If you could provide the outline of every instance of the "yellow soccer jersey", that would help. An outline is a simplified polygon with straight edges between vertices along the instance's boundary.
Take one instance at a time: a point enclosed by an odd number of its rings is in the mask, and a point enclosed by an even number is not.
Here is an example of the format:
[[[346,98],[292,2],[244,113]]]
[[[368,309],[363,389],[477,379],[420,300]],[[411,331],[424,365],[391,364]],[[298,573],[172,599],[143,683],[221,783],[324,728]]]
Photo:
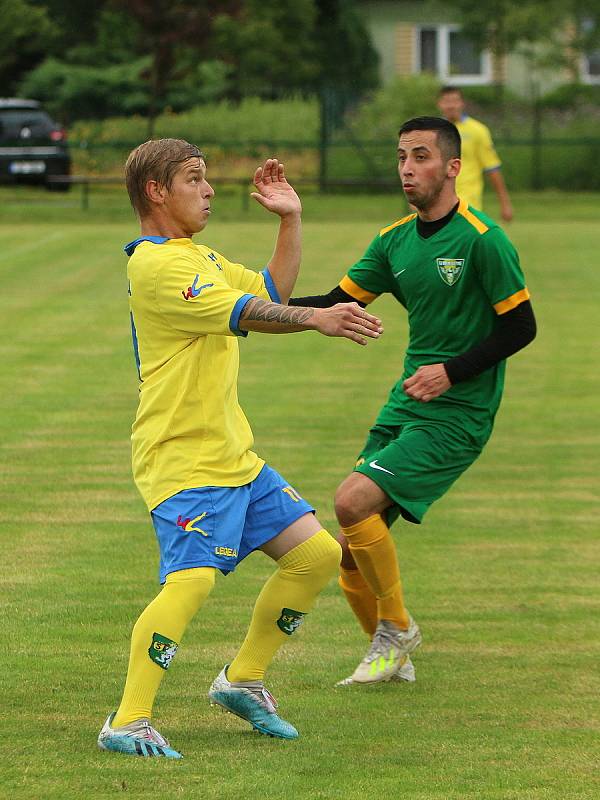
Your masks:
[[[132,456],[134,479],[150,511],[170,496],[183,490],[203,486],[241,486],[255,479],[264,463],[252,450],[253,438],[249,424],[238,402],[237,385],[239,359],[237,335],[245,335],[239,328],[239,318],[246,303],[253,296],[280,301],[269,271],[259,274],[229,261],[209,247],[194,244],[189,238],[142,237],[125,248],[130,257],[127,270],[133,342],[141,382],[138,408],[132,431]]]
[[[501,167],[501,162],[495,150],[489,129],[482,123],[466,115],[462,120],[456,123],[462,141],[462,164],[461,171],[456,181],[456,191],[459,197],[477,209],[481,209],[484,184],[483,173]]]

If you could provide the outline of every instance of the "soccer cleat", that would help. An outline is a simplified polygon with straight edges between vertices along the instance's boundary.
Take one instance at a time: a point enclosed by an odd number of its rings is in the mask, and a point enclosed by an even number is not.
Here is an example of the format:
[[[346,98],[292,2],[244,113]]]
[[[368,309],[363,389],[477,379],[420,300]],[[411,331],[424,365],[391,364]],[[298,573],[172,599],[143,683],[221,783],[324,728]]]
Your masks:
[[[112,728],[111,724],[116,712],[112,712],[108,717],[98,737],[98,745],[100,749],[144,757],[152,757],[156,756],[177,759],[183,758],[182,754],[171,748],[167,739],[151,726],[148,718],[142,718],[119,728]]]
[[[211,685],[208,695],[212,705],[218,705],[227,711],[251,723],[254,729],[261,733],[274,737],[286,739],[294,739],[299,736],[298,731],[289,723],[278,716],[276,712],[277,702],[260,681],[237,682],[231,683],[226,676],[226,672],[228,665],[226,665]]]
[[[399,660],[399,667],[397,672],[393,673],[389,679],[390,682],[415,682],[416,679],[415,668],[408,654]],[[353,679],[353,675],[339,681],[335,685],[335,687],[343,687],[355,685],[362,685]]]
[[[390,680],[400,669],[403,657],[408,655],[418,647],[422,640],[420,630],[414,620],[409,615],[409,628],[405,631],[400,629],[390,621],[384,620],[379,621],[368,652],[351,676],[354,683],[367,684]]]

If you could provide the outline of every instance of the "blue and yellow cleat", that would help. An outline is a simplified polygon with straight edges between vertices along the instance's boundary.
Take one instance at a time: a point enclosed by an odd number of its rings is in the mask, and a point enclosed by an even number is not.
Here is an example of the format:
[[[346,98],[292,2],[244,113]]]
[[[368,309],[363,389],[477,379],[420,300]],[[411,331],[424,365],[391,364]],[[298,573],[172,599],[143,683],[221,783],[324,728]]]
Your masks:
[[[298,731],[289,723],[278,716],[276,712],[277,704],[273,697],[264,686],[261,681],[253,681],[232,683],[226,678],[227,664],[211,685],[208,695],[212,705],[217,705],[250,723],[257,732],[273,737],[287,739],[296,739],[299,735]]]
[[[98,747],[104,750],[144,757],[164,757],[174,759],[179,759],[183,758],[182,754],[171,748],[167,739],[151,726],[147,718],[140,719],[119,728],[112,728],[111,724],[116,712],[112,712],[108,717],[98,737]]]

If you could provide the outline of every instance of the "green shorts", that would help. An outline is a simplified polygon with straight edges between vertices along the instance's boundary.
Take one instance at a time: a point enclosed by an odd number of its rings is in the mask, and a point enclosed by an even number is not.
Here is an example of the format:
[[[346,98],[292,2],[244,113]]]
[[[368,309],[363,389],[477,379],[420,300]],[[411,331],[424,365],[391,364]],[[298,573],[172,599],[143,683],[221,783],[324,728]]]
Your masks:
[[[477,446],[469,436],[455,426],[436,421],[419,420],[392,427],[376,425],[372,428],[354,470],[370,477],[395,503],[386,513],[387,523],[392,524],[400,514],[407,520],[419,524],[432,503],[443,495],[457,479],[480,455],[483,446]]]

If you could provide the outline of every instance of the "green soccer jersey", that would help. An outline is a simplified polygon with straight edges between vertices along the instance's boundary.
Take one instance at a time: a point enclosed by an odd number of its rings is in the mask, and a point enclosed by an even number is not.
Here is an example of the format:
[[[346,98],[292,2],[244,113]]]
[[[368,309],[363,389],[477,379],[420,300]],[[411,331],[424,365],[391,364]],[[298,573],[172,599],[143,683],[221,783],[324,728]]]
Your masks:
[[[480,212],[473,211],[462,200],[455,214],[444,227],[427,239],[418,234],[415,214],[410,215],[381,230],[363,256],[340,282],[341,288],[358,300],[368,303],[384,292],[390,292],[408,310],[409,338],[402,376],[393,388],[376,422],[385,425],[397,425],[407,420],[424,419],[459,423],[478,440],[487,440],[500,401],[504,382],[505,361],[471,379],[454,385],[446,392],[428,403],[422,403],[407,397],[401,383],[422,365],[443,362],[468,350],[492,332],[496,316],[507,312],[529,298],[516,250],[499,226]]]

